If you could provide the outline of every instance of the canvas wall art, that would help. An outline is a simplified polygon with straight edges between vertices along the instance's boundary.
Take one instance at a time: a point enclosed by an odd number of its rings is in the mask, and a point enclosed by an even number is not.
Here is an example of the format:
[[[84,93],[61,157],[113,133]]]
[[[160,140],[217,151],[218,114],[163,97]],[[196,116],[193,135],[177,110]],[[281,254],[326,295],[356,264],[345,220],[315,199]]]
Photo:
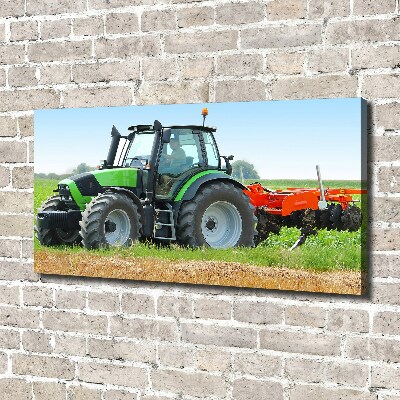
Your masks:
[[[117,107],[108,108],[40,110],[35,112],[35,178],[34,185],[35,217],[35,271],[39,273],[258,288],[353,294],[365,292],[367,267],[366,104],[362,98],[310,100]]]

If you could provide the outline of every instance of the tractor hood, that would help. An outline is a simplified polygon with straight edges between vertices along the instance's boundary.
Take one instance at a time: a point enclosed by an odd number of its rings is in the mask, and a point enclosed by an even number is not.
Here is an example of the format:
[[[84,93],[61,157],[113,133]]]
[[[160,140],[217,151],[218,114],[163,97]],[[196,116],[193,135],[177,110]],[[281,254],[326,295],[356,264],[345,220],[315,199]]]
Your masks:
[[[80,209],[84,209],[87,203],[91,201],[91,198],[103,192],[110,187],[114,187],[135,188],[137,185],[138,168],[116,168],[114,169],[97,170],[72,176],[59,182],[58,187],[61,195],[65,190],[69,190],[69,193]]]

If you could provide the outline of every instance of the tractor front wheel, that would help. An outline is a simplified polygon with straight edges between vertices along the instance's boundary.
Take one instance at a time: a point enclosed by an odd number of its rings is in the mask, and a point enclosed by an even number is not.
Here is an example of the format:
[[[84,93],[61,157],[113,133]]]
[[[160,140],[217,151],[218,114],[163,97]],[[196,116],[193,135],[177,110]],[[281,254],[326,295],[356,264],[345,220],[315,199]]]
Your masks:
[[[36,223],[35,229],[36,235],[40,243],[45,246],[49,246],[64,245],[70,246],[81,243],[81,237],[78,229],[70,229],[72,230],[57,228],[49,229],[41,227]],[[65,205],[59,196],[52,196],[47,199],[41,206],[38,210],[38,212],[59,211],[66,211]]]
[[[87,205],[85,210],[82,214],[82,221],[80,221],[82,241],[83,245],[88,249],[104,248],[122,246],[129,246],[140,237],[140,233],[141,225],[137,207],[129,197],[123,194],[117,193],[107,192],[96,197]]]
[[[230,183],[220,182],[211,183],[200,189],[196,195],[192,200],[184,202],[180,211],[177,224],[177,238],[179,243],[193,248],[203,246],[208,246],[214,248],[225,248],[241,246],[248,247],[254,247],[254,238],[257,233],[255,227],[257,220],[254,213],[255,209],[251,204],[248,197],[244,194],[242,190]]]

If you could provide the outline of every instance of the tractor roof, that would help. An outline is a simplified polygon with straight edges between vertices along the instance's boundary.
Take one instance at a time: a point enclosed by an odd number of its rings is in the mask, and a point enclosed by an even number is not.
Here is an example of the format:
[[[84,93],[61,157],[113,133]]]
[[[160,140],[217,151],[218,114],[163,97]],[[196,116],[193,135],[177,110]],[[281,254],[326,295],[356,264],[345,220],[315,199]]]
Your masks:
[[[188,129],[204,131],[209,132],[216,132],[216,128],[214,127],[203,126],[193,125],[183,125],[181,126],[171,126],[165,127],[163,128],[180,129]],[[154,130],[153,125],[134,125],[136,126],[131,126],[127,129],[130,131],[143,132],[143,131]]]

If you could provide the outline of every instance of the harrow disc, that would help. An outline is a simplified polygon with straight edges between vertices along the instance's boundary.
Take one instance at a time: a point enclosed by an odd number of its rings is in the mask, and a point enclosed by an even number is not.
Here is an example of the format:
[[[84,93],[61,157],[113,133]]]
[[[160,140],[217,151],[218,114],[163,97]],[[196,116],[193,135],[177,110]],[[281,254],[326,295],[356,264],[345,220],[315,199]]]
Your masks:
[[[331,216],[332,211],[335,206],[335,205],[331,203],[332,204],[328,204],[327,208],[323,210],[319,211],[319,227],[320,229],[324,229],[331,230],[332,228],[332,223],[330,218]]]
[[[311,209],[306,209],[303,214],[301,228],[302,234],[310,235],[311,234],[316,234],[317,224],[316,211],[315,211]]]
[[[267,239],[270,233],[279,234],[282,225],[280,219],[276,216],[268,213],[264,211],[262,207],[258,207],[255,214],[258,220],[257,224],[256,229],[258,233],[255,239],[255,244],[257,245],[263,241]]]
[[[339,231],[345,230],[342,222],[342,206],[339,204],[338,204],[334,206],[331,212],[330,218],[331,224],[332,222],[332,228],[330,229],[335,229]]]
[[[362,213],[360,208],[355,205],[350,205],[347,209],[343,210],[341,218],[341,221],[344,229],[352,232],[356,231],[361,227],[362,221]]]

